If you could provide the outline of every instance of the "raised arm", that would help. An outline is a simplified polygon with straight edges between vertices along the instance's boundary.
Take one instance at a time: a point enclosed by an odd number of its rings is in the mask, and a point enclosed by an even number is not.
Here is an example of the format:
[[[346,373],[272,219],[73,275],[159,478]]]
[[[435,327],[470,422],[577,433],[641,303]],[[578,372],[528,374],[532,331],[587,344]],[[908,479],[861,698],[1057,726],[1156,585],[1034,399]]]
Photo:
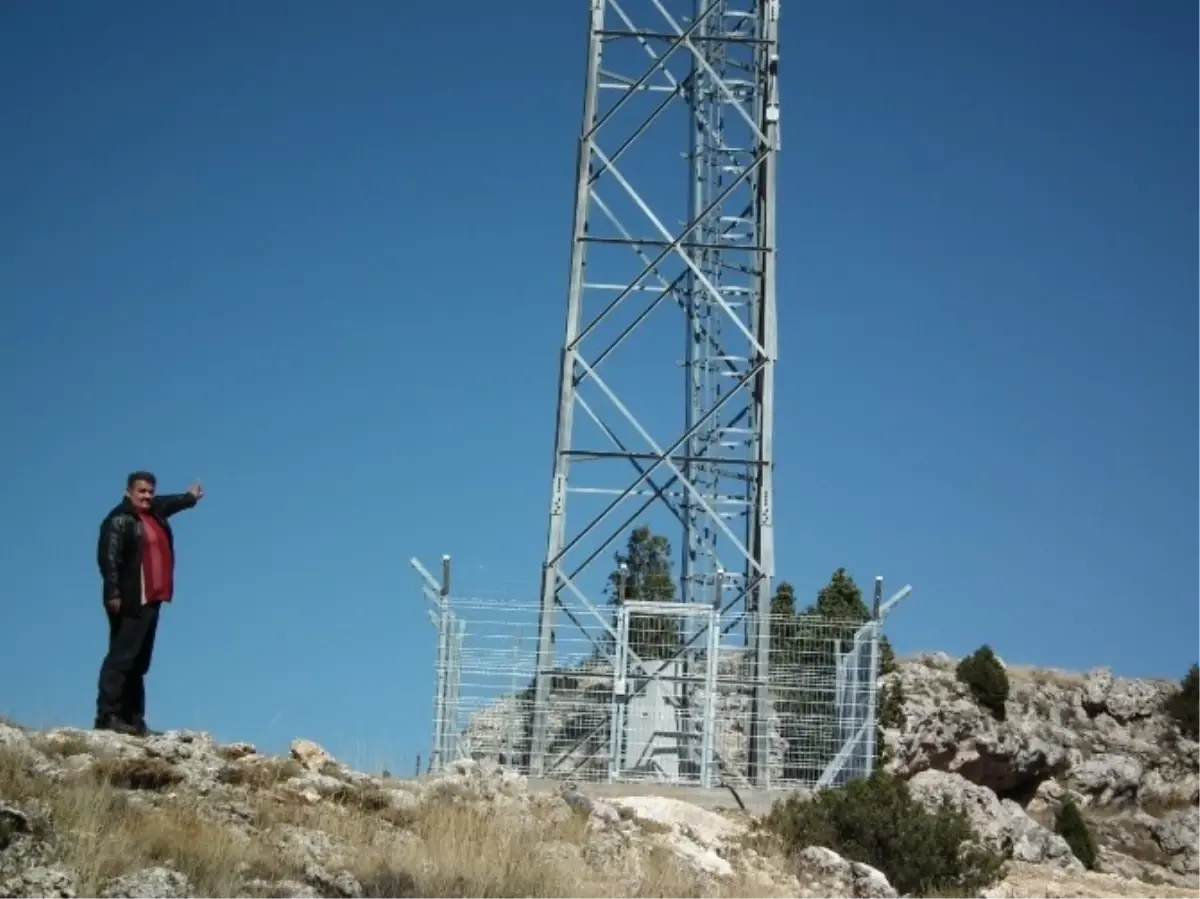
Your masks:
[[[191,493],[182,493],[178,494],[164,494],[155,496],[153,501],[155,509],[163,518],[167,518],[179,512],[192,507],[196,504],[197,500]]]
[[[164,494],[156,496],[153,501],[156,512],[164,518],[168,518],[176,513],[194,507],[203,495],[203,490],[199,482],[192,484],[187,492],[179,494]]]

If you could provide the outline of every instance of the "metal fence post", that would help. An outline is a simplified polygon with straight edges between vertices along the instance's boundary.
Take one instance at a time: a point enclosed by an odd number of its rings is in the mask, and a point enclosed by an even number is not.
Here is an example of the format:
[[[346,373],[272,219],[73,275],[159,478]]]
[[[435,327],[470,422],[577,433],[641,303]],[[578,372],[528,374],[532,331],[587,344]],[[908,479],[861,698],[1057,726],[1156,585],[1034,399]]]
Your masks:
[[[876,576],[874,585],[873,624],[870,634],[867,704],[866,721],[867,725],[864,737],[864,759],[863,763],[864,775],[868,777],[872,774],[875,764],[877,721],[877,695],[879,679],[879,645],[882,623],[880,618],[883,587],[883,576]]]
[[[449,762],[449,747],[450,683],[454,636],[451,629],[450,599],[450,585],[451,563],[449,553],[442,556],[442,578],[439,594],[439,627],[441,650],[438,679],[440,691],[440,711],[437,728],[439,770]]]
[[[719,654],[720,614],[724,570],[719,567],[715,574],[714,596],[708,618],[707,653],[705,676],[705,701],[702,737],[703,742],[701,756],[701,783],[706,788],[712,787],[715,736],[716,694]]]
[[[622,600],[618,608],[618,622],[614,661],[613,699],[610,714],[610,740],[609,781],[614,782],[620,777],[622,766],[623,742],[626,719],[626,707],[629,695],[627,672],[629,629],[629,610],[624,601],[624,565],[619,587]]]

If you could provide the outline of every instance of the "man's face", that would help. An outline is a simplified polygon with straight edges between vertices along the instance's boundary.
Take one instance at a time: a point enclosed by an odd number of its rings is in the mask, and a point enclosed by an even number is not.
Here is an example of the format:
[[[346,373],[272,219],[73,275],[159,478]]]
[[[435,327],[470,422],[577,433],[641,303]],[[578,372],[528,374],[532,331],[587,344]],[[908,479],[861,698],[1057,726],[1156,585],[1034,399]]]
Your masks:
[[[144,480],[136,480],[132,486],[127,489],[126,493],[136,510],[143,512],[149,511],[155,492],[155,486]]]

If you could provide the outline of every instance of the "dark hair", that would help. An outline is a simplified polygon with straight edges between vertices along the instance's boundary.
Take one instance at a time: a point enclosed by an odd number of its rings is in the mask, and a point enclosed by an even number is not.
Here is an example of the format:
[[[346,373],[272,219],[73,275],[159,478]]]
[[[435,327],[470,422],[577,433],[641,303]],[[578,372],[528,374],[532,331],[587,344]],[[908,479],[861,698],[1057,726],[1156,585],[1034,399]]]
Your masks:
[[[139,470],[128,475],[127,480],[127,489],[132,488],[136,481],[144,481],[148,483],[152,486],[156,486],[156,478],[154,474],[148,471],[143,470]]]

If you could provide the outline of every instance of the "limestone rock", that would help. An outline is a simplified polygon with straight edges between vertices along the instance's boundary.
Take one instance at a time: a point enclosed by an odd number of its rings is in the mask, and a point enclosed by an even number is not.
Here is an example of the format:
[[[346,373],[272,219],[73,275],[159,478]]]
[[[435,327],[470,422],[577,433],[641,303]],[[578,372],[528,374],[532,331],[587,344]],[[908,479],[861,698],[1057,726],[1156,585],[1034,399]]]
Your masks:
[[[310,740],[299,738],[292,741],[290,748],[291,756],[311,772],[320,773],[326,764],[334,763],[334,757],[325,750],[318,744]]]
[[[797,861],[802,868],[819,879],[827,895],[854,897],[878,897],[882,899],[894,899],[898,895],[885,876],[875,868],[861,863],[849,861],[826,847],[813,846],[801,850],[797,855]]]
[[[637,795],[614,797],[611,801],[618,819],[631,819],[640,828],[649,827],[649,833],[642,833],[642,838],[668,849],[694,869],[716,878],[728,878],[734,875],[734,868],[726,856],[746,831],[745,827],[717,813],[671,797]],[[592,810],[593,817],[612,823],[612,814],[598,813],[594,802]]]
[[[191,894],[191,884],[183,874],[165,867],[157,866],[133,872],[116,878],[109,882],[100,893],[101,899],[183,899]]]
[[[224,758],[229,761],[235,761],[253,756],[257,754],[257,749],[253,744],[246,742],[234,742],[223,747],[221,753]]]
[[[407,811],[414,810],[420,806],[420,800],[417,795],[408,790],[402,789],[387,789],[382,791],[392,808],[399,810]]]
[[[1198,842],[1200,842],[1200,809],[1193,807],[1169,813],[1153,825],[1152,832],[1154,839],[1160,847],[1170,858],[1170,869],[1179,874],[1193,876],[1200,874],[1200,857],[1198,857]]]
[[[312,864],[323,866],[334,865],[345,857],[347,848],[341,840],[320,830],[296,825],[284,825],[276,830],[274,842],[283,856],[292,863],[301,866]]]
[[[304,773],[288,779],[284,786],[292,792],[303,794],[310,791],[319,797],[332,797],[342,794],[346,789],[346,784],[341,780],[330,775],[305,771]]]
[[[331,872],[321,865],[311,863],[305,867],[305,881],[318,889],[322,895],[330,895],[347,899],[358,899],[363,896],[362,884],[347,871]]]
[[[271,897],[271,899],[315,899],[321,899],[322,895],[316,888],[300,881],[290,880],[272,881],[261,879],[252,879],[244,883],[242,889],[242,895],[250,897]]]
[[[7,879],[0,882],[0,896],[11,897],[15,899],[34,899],[34,897],[47,897],[47,899],[74,899],[77,895],[76,878],[73,872],[61,866],[55,865],[38,865],[26,869]]]
[[[1200,778],[1197,771],[1180,770],[1183,766],[1177,763],[1169,766],[1165,765],[1145,772],[1138,786],[1137,797],[1138,802],[1144,805],[1171,807],[1183,805],[1197,805],[1200,801]]]
[[[51,865],[51,848],[46,838],[49,826],[41,810],[28,803],[21,805],[0,803],[0,882],[13,879],[13,890],[20,891],[27,888],[21,878],[29,870]]]
[[[29,773],[52,782],[60,782],[64,775],[64,768],[62,764],[48,756],[44,749],[47,740],[44,736],[38,741],[41,745],[36,744],[25,731],[19,728],[0,721],[0,749],[15,756]]]
[[[1096,872],[1070,873],[1045,867],[1014,862],[1010,864],[1002,881],[981,894],[986,899],[1019,899],[1023,897],[1044,897],[1048,899],[1154,899],[1194,897],[1197,891],[1144,882]]]
[[[0,748],[4,748],[22,752],[28,750],[30,746],[29,740],[25,733],[21,729],[0,721]]]
[[[956,681],[953,661],[939,653],[903,659],[889,679],[900,682],[906,697],[904,728],[885,733],[885,742],[895,750],[890,769],[908,777],[926,769],[953,771],[1002,795],[1034,794],[1047,779],[1064,780],[1072,789],[1101,805],[1140,801],[1143,790],[1158,801],[1200,798],[1199,764],[1189,740],[1164,738],[1174,730],[1162,710],[1162,702],[1173,690],[1171,683],[1114,678],[1107,669],[1097,669],[1081,676],[1059,671],[1009,667],[1010,695],[1006,720],[1000,723],[973,702],[964,686]]]
[[[1132,799],[1136,796],[1144,774],[1144,767],[1136,758],[1110,753],[1102,753],[1085,760],[1071,769],[1068,782],[1081,792],[1092,795],[1093,800],[1101,804],[1110,804],[1121,799]]]
[[[1065,841],[1030,818],[1018,804],[1010,800],[1001,800],[989,789],[967,781],[960,775],[947,772],[928,770],[914,776],[908,784],[914,798],[931,810],[936,809],[944,798],[964,811],[983,842],[1006,857],[1033,863],[1045,863],[1052,867],[1077,872],[1084,870],[1082,863],[1074,857]]]
[[[29,815],[21,809],[15,806],[0,803],[0,850],[5,849],[17,834],[28,834],[32,829]]]
[[[998,835],[1008,842],[1010,856],[1077,873],[1046,829],[1064,800],[1070,797],[1084,812],[1099,842],[1101,868],[1166,883],[1198,885],[1193,838],[1187,829],[1200,801],[1200,746],[1180,734],[1163,710],[1163,701],[1176,689],[1170,682],[1121,678],[1102,668],[1082,674],[1009,665],[1010,694],[1005,722],[998,722],[974,704],[954,675],[954,660],[939,653],[904,659],[886,681],[899,681],[906,695],[904,727],[883,734],[893,756],[887,767],[918,785],[925,771],[953,772],[1021,805],[1041,828],[1032,831],[1006,800],[999,816],[991,802],[976,806],[976,816],[1004,823],[985,825],[994,844]],[[1182,811],[1157,819],[1144,810],[1184,807]]]

